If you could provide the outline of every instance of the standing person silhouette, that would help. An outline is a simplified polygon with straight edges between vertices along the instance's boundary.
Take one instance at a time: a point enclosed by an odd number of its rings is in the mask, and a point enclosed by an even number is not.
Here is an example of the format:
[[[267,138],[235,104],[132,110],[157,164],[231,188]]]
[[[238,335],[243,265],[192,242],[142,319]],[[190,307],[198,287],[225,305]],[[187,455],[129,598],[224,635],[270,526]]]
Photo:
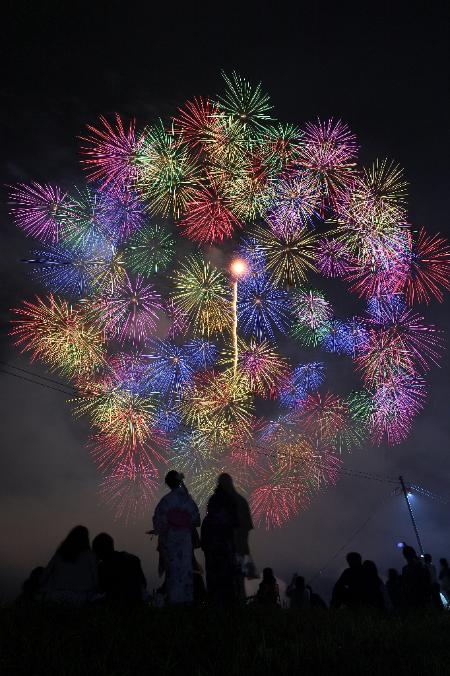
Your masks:
[[[165,482],[171,491],[163,497],[156,507],[153,518],[154,533],[159,536],[159,549],[164,569],[166,573],[166,590],[169,603],[174,604],[188,604],[194,601],[193,578],[193,552],[192,535],[193,529],[200,525],[200,516],[198,508],[183,483],[184,475],[171,469],[165,477]]]
[[[56,552],[43,572],[40,582],[44,600],[52,603],[75,606],[82,606],[89,602],[97,588],[97,567],[95,557],[90,548],[89,533],[86,527],[80,525],[73,528],[60,545]]]
[[[234,486],[232,477],[226,473],[222,473],[218,478],[216,489],[208,502],[207,513],[203,521],[201,533],[202,546],[205,556],[207,589],[209,597],[212,601],[222,605],[228,604],[236,600],[245,600],[244,571],[245,558],[250,555],[248,539],[249,531],[253,529],[251,514],[247,500],[237,492]]]

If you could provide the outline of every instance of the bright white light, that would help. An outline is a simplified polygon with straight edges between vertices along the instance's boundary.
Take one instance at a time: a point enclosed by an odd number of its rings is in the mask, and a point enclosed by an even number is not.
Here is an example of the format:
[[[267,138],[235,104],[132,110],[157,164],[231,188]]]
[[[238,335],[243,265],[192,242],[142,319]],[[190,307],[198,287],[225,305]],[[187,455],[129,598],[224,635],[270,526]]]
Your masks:
[[[397,545],[398,548],[402,548],[404,547],[404,543],[402,542],[398,542]]]
[[[407,495],[408,499],[410,499],[414,497],[412,493],[410,492],[408,492]]]
[[[246,261],[242,259],[236,259],[231,262],[230,269],[231,273],[236,277],[240,277],[245,275],[248,271],[248,266]]]

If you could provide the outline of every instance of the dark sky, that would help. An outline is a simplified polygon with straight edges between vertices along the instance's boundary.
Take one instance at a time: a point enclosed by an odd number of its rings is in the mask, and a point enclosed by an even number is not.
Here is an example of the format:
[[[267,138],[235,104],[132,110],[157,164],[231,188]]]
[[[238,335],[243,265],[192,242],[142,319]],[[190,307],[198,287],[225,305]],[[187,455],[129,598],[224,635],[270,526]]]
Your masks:
[[[261,81],[272,97],[278,119],[299,123],[318,117],[340,117],[351,125],[362,147],[361,161],[368,163],[379,157],[392,157],[405,168],[410,187],[410,222],[448,235],[448,156],[449,18],[445,2],[385,3],[327,3],[215,3],[184,3],[110,2],[3,2],[2,9],[1,64],[1,186],[18,181],[48,181],[68,187],[84,180],[78,162],[76,136],[100,114],[135,115],[140,125],[171,113],[186,99],[196,95],[214,95],[222,88],[220,69],[235,69],[252,81]],[[88,424],[74,420],[62,394],[0,374],[1,445],[0,464],[0,593],[11,594],[32,567],[46,562],[68,529],[77,523],[86,523],[93,535],[101,529],[113,533],[118,547],[139,553],[151,583],[155,582],[155,549],[142,535],[150,520],[128,527],[114,521],[110,512],[98,503],[96,492],[97,477],[85,446]],[[311,507],[283,529],[269,534],[258,530],[252,537],[257,566],[271,565],[285,579],[295,570],[311,577],[344,545],[344,549],[314,583],[323,591],[342,566],[346,541],[373,514],[370,520],[350,545],[379,563],[382,574],[389,565],[401,565],[395,542],[414,540],[404,504],[386,483],[346,477],[312,502]],[[449,430],[450,362],[448,348],[440,368],[430,372],[428,402],[408,441],[399,447],[363,448],[346,459],[347,466],[384,475],[403,475],[437,492],[450,494]],[[9,308],[36,291],[19,261],[30,244],[15,228],[7,214],[7,188],[1,187],[1,269],[4,275],[0,292],[1,329],[0,360],[45,374],[44,368],[17,354],[8,336]],[[436,557],[450,555],[449,505],[415,497],[416,515],[426,548]],[[448,300],[425,309],[426,318],[445,329],[447,347],[450,324]],[[345,296],[340,311],[345,314]]]

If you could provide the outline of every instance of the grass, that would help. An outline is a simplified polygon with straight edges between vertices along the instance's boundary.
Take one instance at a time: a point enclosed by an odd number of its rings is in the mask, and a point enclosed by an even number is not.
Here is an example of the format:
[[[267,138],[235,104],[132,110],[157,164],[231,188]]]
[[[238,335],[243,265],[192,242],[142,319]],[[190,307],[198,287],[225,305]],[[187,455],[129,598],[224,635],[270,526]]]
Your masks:
[[[157,609],[145,608],[123,610],[103,607],[70,610],[13,605],[0,608],[0,675],[53,676],[97,675],[102,676],[133,676],[164,674],[215,676],[297,674],[357,675],[440,676],[450,672],[450,615],[439,614],[385,617],[371,614],[355,614],[343,612],[311,612],[302,614],[284,610],[246,607],[224,612],[208,608]]]

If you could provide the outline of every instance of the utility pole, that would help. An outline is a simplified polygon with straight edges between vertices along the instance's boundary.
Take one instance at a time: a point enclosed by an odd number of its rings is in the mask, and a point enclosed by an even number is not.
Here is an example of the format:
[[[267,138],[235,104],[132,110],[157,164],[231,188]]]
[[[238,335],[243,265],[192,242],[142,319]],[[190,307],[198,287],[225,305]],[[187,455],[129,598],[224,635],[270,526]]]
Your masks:
[[[422,544],[417,527],[413,512],[408,495],[408,492],[405,485],[403,477],[399,475],[399,479],[401,487],[407,506],[416,538],[421,556],[423,557],[424,551]]]

